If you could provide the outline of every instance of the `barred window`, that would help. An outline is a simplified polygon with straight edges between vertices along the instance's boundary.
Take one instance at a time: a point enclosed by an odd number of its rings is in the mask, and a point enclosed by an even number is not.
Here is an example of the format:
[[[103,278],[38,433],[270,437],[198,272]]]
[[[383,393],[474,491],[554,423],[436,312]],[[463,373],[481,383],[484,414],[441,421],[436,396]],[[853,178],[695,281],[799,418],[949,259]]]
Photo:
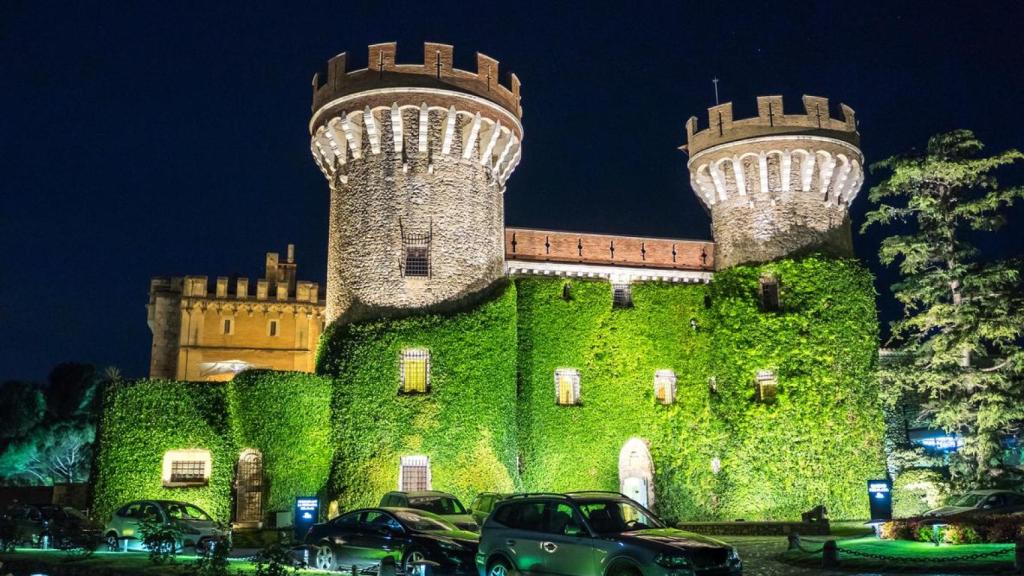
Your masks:
[[[763,402],[773,402],[776,396],[778,385],[777,378],[774,371],[770,370],[761,370],[757,372],[755,381],[756,387],[755,392],[757,400]]]
[[[402,234],[403,247],[402,274],[406,277],[429,277],[431,272],[430,261],[430,245],[432,236],[431,232],[414,234],[406,232],[403,227]]]
[[[566,368],[556,369],[554,377],[556,400],[556,404],[563,405],[572,405],[579,404],[580,400],[580,379],[578,370]]]
[[[424,349],[408,349],[402,351],[400,368],[401,382],[401,392],[406,393],[427,393],[430,385],[430,360],[429,351]]]
[[[229,335],[233,334],[233,317],[224,317],[222,324],[222,334]]]
[[[662,404],[672,404],[675,400],[677,379],[675,373],[671,370],[659,370],[655,373],[654,382],[654,392],[656,401]]]
[[[431,476],[429,460],[428,456],[407,456],[401,458],[400,463],[399,478],[398,489],[402,491],[424,491],[431,490]]]
[[[763,311],[770,312],[778,311],[780,308],[780,292],[778,279],[773,276],[762,276],[760,280],[760,287],[761,307]]]
[[[178,487],[204,485],[209,481],[211,466],[210,454],[208,450],[194,449],[190,450],[173,450],[165,452],[163,460],[163,485],[169,487]]]
[[[268,336],[274,337],[278,335],[278,320],[274,319],[270,319],[268,325]]]
[[[632,307],[631,289],[629,284],[612,284],[613,308],[627,308]]]

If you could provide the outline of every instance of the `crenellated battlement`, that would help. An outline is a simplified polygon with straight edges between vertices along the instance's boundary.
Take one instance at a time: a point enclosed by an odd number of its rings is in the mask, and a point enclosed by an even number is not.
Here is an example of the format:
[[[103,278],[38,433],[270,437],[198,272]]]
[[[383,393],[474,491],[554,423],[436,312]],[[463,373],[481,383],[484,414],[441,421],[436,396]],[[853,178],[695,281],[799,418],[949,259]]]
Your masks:
[[[700,131],[697,117],[692,117],[686,122],[687,143],[683,148],[692,156],[716,145],[766,136],[801,135],[830,137],[859,147],[859,141],[854,110],[845,104],[841,104],[843,119],[830,117],[828,98],[803,95],[804,114],[785,114],[782,96],[761,96],[757,98],[758,116],[744,119],[734,119],[733,114],[733,103],[728,102],[708,108],[708,126]]]
[[[477,52],[477,71],[471,72],[454,68],[453,61],[454,48],[450,45],[430,42],[425,42],[422,62],[401,65],[397,61],[397,42],[369,45],[368,69],[347,70],[347,53],[342,53],[329,60],[326,78],[317,73],[312,80],[313,96],[312,110],[315,112],[336,99],[352,94],[369,90],[393,88],[435,88],[467,93],[484,98],[501,106],[514,114],[516,118],[521,118],[522,112],[520,101],[520,81],[514,73],[510,74],[507,87],[499,82],[499,65],[498,60]]]

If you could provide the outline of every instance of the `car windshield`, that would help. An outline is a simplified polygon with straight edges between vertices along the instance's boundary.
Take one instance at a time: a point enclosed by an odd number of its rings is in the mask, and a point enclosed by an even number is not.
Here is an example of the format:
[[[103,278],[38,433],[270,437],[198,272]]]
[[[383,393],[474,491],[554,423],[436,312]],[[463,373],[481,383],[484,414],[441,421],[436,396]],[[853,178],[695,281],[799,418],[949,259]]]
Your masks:
[[[181,503],[170,503],[165,506],[167,514],[172,518],[178,520],[192,520],[211,521],[210,516],[194,505]]]
[[[629,502],[617,500],[591,501],[581,503],[579,507],[582,513],[593,530],[600,535],[613,534],[630,531],[664,527],[661,521],[649,513]]]
[[[412,530],[432,532],[441,531],[453,531],[458,529],[455,526],[442,519],[409,511],[401,511],[394,514],[407,527]]]
[[[969,493],[956,502],[955,506],[960,507],[966,507],[973,508],[978,506],[987,496],[986,494]]]
[[[429,512],[440,515],[465,514],[465,509],[457,499],[449,497],[437,496],[430,496],[428,497],[415,497],[409,499],[409,507]]]

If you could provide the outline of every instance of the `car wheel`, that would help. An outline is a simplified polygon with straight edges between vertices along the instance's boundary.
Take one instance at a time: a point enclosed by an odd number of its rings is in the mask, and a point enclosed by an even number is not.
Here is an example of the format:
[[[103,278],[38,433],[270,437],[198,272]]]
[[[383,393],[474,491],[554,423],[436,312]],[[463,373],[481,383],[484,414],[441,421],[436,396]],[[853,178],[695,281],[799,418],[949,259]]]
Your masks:
[[[336,569],[336,557],[332,547],[328,544],[323,544],[316,547],[316,550],[314,558],[314,567],[320,570],[333,571]]]
[[[505,560],[500,558],[493,561],[490,565],[487,572],[487,576],[517,576],[518,572]]]
[[[416,563],[427,559],[425,554],[421,549],[413,548],[405,553],[401,567],[404,574],[411,574],[411,569]]]
[[[640,571],[633,566],[625,563],[619,563],[611,568],[608,573],[608,576],[641,576]]]
[[[119,542],[118,537],[116,533],[111,532],[105,537],[106,547],[109,552],[116,552],[120,550]]]

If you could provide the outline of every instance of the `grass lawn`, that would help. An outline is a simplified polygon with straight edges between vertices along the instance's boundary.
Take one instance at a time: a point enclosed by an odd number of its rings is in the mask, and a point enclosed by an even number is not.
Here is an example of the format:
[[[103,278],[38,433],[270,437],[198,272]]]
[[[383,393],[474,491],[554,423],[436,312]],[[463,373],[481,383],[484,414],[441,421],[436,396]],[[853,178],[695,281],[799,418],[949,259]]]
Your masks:
[[[871,570],[880,569],[909,572],[949,572],[1006,574],[1013,570],[1014,556],[1014,546],[1009,544],[936,545],[922,542],[883,540],[871,536],[838,540],[840,567],[852,570]],[[819,551],[812,553],[800,551],[786,551],[778,557],[782,561],[797,565],[820,567],[822,555],[820,551],[822,538],[804,541],[804,548]],[[1000,551],[1006,552],[997,556],[977,559],[964,559],[962,556]],[[845,551],[882,555],[884,559],[863,557]]]
[[[88,558],[77,558],[57,550],[18,549],[15,553],[0,553],[0,560],[4,565],[0,574],[12,573],[16,576],[40,573],[51,576],[70,575],[86,575],[90,576],[123,575],[133,576],[182,575],[187,574],[198,557],[190,555],[178,555],[175,564],[154,565],[150,562],[145,552],[96,552]],[[247,561],[230,560],[230,568],[231,572],[254,573],[257,565]],[[323,574],[315,571],[303,570],[301,574]]]

